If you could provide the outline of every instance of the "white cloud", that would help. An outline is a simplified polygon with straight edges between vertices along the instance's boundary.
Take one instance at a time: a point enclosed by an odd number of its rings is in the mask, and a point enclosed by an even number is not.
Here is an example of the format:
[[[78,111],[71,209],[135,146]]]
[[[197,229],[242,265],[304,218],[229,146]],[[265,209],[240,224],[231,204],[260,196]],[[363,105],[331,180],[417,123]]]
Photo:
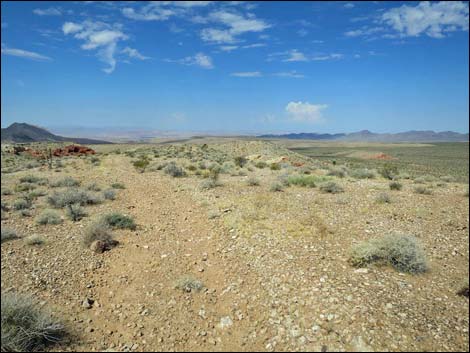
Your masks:
[[[171,62],[172,62],[184,65],[192,66],[194,65],[199,66],[205,69],[210,69],[214,68],[214,66],[211,57],[200,52],[193,56],[188,56],[182,59],[177,60],[167,59],[164,61]]]
[[[33,60],[40,61],[49,61],[53,60],[50,57],[33,52],[21,49],[12,48],[8,48],[7,46],[2,43],[1,50],[1,54],[3,55],[7,55],[20,57]]]
[[[108,67],[102,70],[106,73],[112,73],[115,69],[117,61],[115,56],[118,51],[118,43],[129,38],[126,34],[122,32],[119,25],[111,26],[102,22],[95,22],[87,20],[79,24],[71,22],[63,23],[62,30],[65,35],[71,34],[77,39],[85,42],[80,47],[84,50],[97,50],[96,54],[99,59],[100,60],[108,65]],[[126,54],[131,58],[143,60],[148,59],[133,48],[125,47],[120,53]]]
[[[298,30],[297,33],[299,36],[304,37],[308,35],[309,33],[309,31],[305,30],[307,29],[302,28]]]
[[[229,30],[223,30],[212,28],[206,28],[201,31],[201,37],[204,41],[218,43],[232,43],[236,41],[234,37],[230,32]]]
[[[343,58],[344,56],[343,54],[333,53],[332,54],[322,55],[320,55],[312,57],[312,60],[315,61],[319,61],[334,60],[338,60]]]
[[[302,78],[306,77],[302,74],[301,74],[294,70],[294,71],[285,72],[281,72],[275,73],[272,75],[279,77],[296,78]]]
[[[227,45],[226,46],[222,46],[221,45],[220,50],[227,52],[228,52],[238,49],[238,46],[232,45]]]
[[[149,57],[145,56],[138,52],[138,50],[133,48],[127,47],[126,47],[120,52],[126,54],[131,58],[133,58],[141,60],[145,60],[150,59]]]
[[[177,13],[173,9],[162,7],[162,2],[153,2],[141,8],[139,12],[137,12],[132,8],[128,7],[123,9],[122,10],[123,15],[131,19],[145,21],[161,21],[168,20],[172,16]]]
[[[61,10],[57,8],[51,7],[52,8],[42,9],[35,9],[34,8],[33,13],[40,16],[58,16],[62,15],[62,14]]]
[[[289,62],[308,61],[307,57],[301,52],[300,53],[297,49],[293,49],[288,52],[288,57],[282,61]]]
[[[346,3],[345,5],[344,3],[344,8],[350,9],[355,7],[356,6],[352,3]]]
[[[445,37],[446,32],[456,31],[460,30],[467,31],[469,27],[469,8],[468,3],[457,1],[450,1],[432,2],[424,1],[415,6],[404,5],[388,10],[382,14],[381,20],[391,27],[403,37],[410,36],[418,36],[422,34],[435,38],[440,38]]]
[[[264,43],[252,43],[254,44],[250,44],[242,46],[242,48],[246,49],[251,48],[265,47],[267,45]]]
[[[246,78],[253,77],[260,77],[262,76],[261,72],[257,71],[252,71],[254,72],[236,72],[231,74],[231,76]]]
[[[314,123],[323,121],[322,111],[328,107],[327,105],[323,104],[311,104],[307,102],[289,102],[285,108],[285,109],[291,120],[298,122],[309,122]]]

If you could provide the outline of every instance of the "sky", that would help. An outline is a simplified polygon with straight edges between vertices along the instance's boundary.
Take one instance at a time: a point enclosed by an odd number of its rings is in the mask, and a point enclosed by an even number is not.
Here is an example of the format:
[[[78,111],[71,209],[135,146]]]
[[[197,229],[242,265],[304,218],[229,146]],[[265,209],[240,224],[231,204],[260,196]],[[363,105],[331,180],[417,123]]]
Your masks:
[[[376,132],[397,132],[411,130],[424,130],[469,132],[469,2],[229,2],[193,1],[116,2],[85,1],[79,2],[1,1],[1,124],[3,128],[14,122],[25,122],[49,128],[69,127],[126,129],[131,128],[184,131],[212,131],[238,133],[320,132],[324,133],[351,132],[367,129]]]

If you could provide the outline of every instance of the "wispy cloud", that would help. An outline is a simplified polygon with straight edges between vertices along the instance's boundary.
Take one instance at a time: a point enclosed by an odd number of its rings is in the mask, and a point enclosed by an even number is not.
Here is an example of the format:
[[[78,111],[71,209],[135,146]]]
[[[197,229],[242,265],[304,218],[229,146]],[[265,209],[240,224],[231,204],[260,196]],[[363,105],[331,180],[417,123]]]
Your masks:
[[[273,76],[291,78],[303,78],[306,76],[302,74],[301,74],[294,70],[295,71],[282,72],[278,72],[273,74]]]
[[[312,104],[308,102],[290,102],[286,105],[285,109],[291,121],[300,122],[318,123],[323,121],[322,111],[329,106],[325,104]]]
[[[136,49],[128,47],[126,47],[120,52],[127,55],[131,58],[133,58],[141,60],[147,60],[151,58],[143,55]]]
[[[355,7],[356,6],[352,3],[346,3],[345,5],[344,3],[344,8],[350,9]]]
[[[54,7],[50,7],[50,8],[43,9],[39,9],[39,8],[33,10],[33,13],[40,16],[60,16],[62,15],[62,11],[58,8]]]
[[[262,76],[261,72],[257,71],[252,71],[254,72],[236,72],[231,74],[231,76],[246,78],[255,77],[260,77]]]
[[[201,67],[205,69],[213,69],[214,67],[211,57],[203,53],[200,52],[193,56],[188,56],[182,59],[176,59],[178,60],[170,59],[165,59],[165,61],[184,65],[193,66],[193,65]]]
[[[4,55],[15,56],[27,59],[38,61],[50,61],[53,59],[49,57],[35,52],[14,48],[9,48],[4,44],[2,42],[1,49],[1,54]]]
[[[288,51],[282,52],[272,53],[268,55],[268,61],[279,60],[286,62],[304,62],[315,61],[336,60],[341,59],[345,56],[343,54],[335,53],[327,54],[307,55],[301,52],[296,49],[293,49]]]

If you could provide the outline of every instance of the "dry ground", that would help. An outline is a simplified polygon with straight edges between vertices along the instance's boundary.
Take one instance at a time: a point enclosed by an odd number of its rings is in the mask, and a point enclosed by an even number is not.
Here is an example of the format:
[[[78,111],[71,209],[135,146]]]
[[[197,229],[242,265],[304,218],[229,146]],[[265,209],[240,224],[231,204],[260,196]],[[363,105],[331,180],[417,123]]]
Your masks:
[[[47,240],[43,246],[28,246],[22,238],[2,243],[1,292],[14,291],[31,294],[63,320],[72,333],[68,341],[52,350],[167,351],[277,350],[314,351],[388,350],[393,351],[468,351],[469,299],[455,294],[468,274],[469,254],[468,239],[469,199],[463,195],[468,188],[466,184],[448,183],[439,187],[431,182],[433,195],[413,194],[413,180],[401,180],[402,191],[388,191],[388,181],[380,177],[374,179],[332,178],[345,189],[343,194],[326,194],[315,188],[288,187],[281,192],[270,192],[270,186],[285,170],[243,168],[245,175],[220,174],[221,186],[206,190],[199,188],[203,179],[191,174],[182,178],[174,178],[159,171],[138,172],[125,154],[100,155],[101,165],[95,166],[84,160],[65,160],[66,167],[57,172],[42,168],[2,175],[2,188],[13,188],[20,176],[33,174],[53,180],[70,174],[85,184],[95,182],[105,187],[117,182],[124,184],[126,189],[117,191],[117,199],[86,208],[90,215],[75,224],[66,218],[60,225],[37,225],[34,218],[46,205],[46,195],[36,202],[32,217],[22,217],[15,211],[8,212],[1,226],[15,229],[21,235],[40,234]],[[423,275],[403,274],[389,267],[377,266],[357,270],[347,262],[352,244],[397,231],[416,236],[424,247],[431,270]],[[118,211],[132,216],[138,225],[137,230],[116,230],[120,246],[102,254],[96,254],[80,245],[84,229],[97,218],[110,211]],[[267,143],[228,141],[211,146],[229,156],[259,154],[266,159],[287,155],[291,161],[308,162],[306,158]],[[202,281],[205,287],[202,291],[188,293],[175,288],[175,283],[187,274]],[[386,191],[393,201],[389,204],[377,204],[376,196]],[[260,186],[247,186],[249,176],[257,176]],[[1,199],[11,205],[18,195],[7,195]],[[82,303],[87,297],[95,301],[91,308],[85,308]],[[318,169],[311,172],[322,176],[326,172]]]

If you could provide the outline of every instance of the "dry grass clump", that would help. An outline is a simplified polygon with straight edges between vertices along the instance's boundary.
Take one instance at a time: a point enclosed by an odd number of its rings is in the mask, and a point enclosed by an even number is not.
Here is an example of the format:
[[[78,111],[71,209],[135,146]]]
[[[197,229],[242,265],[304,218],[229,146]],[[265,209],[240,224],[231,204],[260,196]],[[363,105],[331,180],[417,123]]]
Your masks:
[[[47,182],[48,182],[46,178],[42,178],[32,175],[29,175],[22,177],[19,179],[20,183],[29,183],[43,185],[47,184]]]
[[[247,184],[250,186],[259,186],[260,184],[260,183],[259,179],[258,179],[254,177],[250,177],[249,179],[248,177]]]
[[[98,221],[90,225],[86,230],[83,237],[83,243],[86,247],[90,247],[91,244],[96,241],[99,241],[111,248],[117,245],[118,243],[114,238],[112,234],[108,225],[102,221]]]
[[[427,195],[431,195],[432,193],[433,192],[429,189],[423,186],[418,186],[414,188],[414,192],[417,194]]]
[[[60,214],[54,210],[46,209],[37,217],[36,222],[36,223],[41,225],[54,224],[54,225],[62,223],[62,220]]]
[[[104,223],[113,228],[122,229],[128,229],[135,230],[136,226],[135,222],[132,217],[131,217],[118,213],[114,212],[104,216],[103,219]]]
[[[356,179],[371,179],[375,178],[375,174],[373,171],[366,168],[361,168],[363,169],[355,169],[350,172],[350,176]]]
[[[293,175],[295,176],[290,176],[286,179],[289,185],[294,185],[304,187],[309,187],[311,188],[316,187],[316,182],[321,179],[315,176],[311,175]]]
[[[394,165],[390,164],[386,164],[379,169],[379,174],[383,176],[386,179],[392,180],[397,177],[399,176],[399,174],[398,167]]]
[[[167,165],[163,170],[165,173],[173,177],[182,177],[186,175],[186,173],[183,168],[179,166],[174,162],[171,162],[167,164]]]
[[[174,287],[188,293],[191,292],[197,292],[201,291],[204,287],[204,284],[199,280],[198,280],[191,276],[185,276],[177,281]]]
[[[68,189],[61,192],[55,192],[50,196],[48,198],[48,202],[52,207],[57,208],[62,208],[68,205],[75,204],[85,205],[88,204],[97,204],[102,202],[102,199],[99,195],[93,194],[81,189]]]
[[[63,324],[52,318],[50,314],[41,308],[29,297],[9,293],[1,295],[1,348],[2,352],[25,351],[42,351],[49,345],[59,341],[65,336],[65,330]]]
[[[344,189],[336,183],[331,181],[320,185],[320,189],[322,192],[335,194],[339,193],[344,192]]]
[[[45,239],[42,236],[34,234],[35,235],[27,236],[29,237],[25,238],[25,242],[26,244],[31,246],[36,245],[41,245],[45,243]]]
[[[376,262],[390,265],[401,272],[414,273],[412,274],[426,272],[428,268],[424,252],[415,237],[407,235],[388,235],[381,238],[372,239],[358,244],[351,249],[350,261],[353,266],[361,267]]]
[[[112,186],[111,187],[114,189],[125,189],[125,185],[121,183],[114,183],[110,185]]]
[[[67,176],[67,177],[62,178],[51,183],[50,184],[51,187],[75,187],[80,185],[80,182],[77,180],[71,177]]]
[[[273,182],[275,183],[271,184],[270,189],[271,192],[279,192],[283,191],[284,187],[280,182]]]
[[[14,192],[10,189],[6,188],[2,188],[1,190],[1,194],[6,196],[8,195],[12,195],[13,193]]]
[[[29,199],[24,198],[20,198],[16,200],[15,200],[13,204],[13,208],[16,210],[25,210],[31,208],[32,204],[31,200]]]
[[[394,190],[398,191],[402,189],[402,184],[396,181],[393,181],[389,183],[389,186],[390,190]]]
[[[451,183],[451,182],[455,182],[455,178],[453,176],[447,175],[445,176],[441,176],[440,179],[441,181]]]
[[[335,168],[331,168],[327,174],[329,176],[333,176],[341,178],[344,178],[346,175],[347,169],[344,167],[339,167]]]
[[[23,192],[32,190],[36,188],[38,186],[34,185],[36,184],[30,183],[24,182],[26,183],[22,183],[15,186],[15,191],[18,192]]]
[[[111,189],[108,189],[103,192],[103,194],[104,198],[108,200],[115,200],[116,196],[116,194],[115,190]]]
[[[392,202],[391,197],[386,193],[380,193],[376,198],[376,202],[379,203],[383,204],[387,203],[388,204]]]
[[[69,219],[75,222],[80,220],[84,217],[88,215],[87,214],[84,208],[79,205],[81,204],[70,204],[66,206],[66,214]]]
[[[96,183],[94,182],[89,184],[88,184],[86,188],[87,190],[92,191],[98,192],[101,191],[101,187]]]
[[[205,190],[213,189],[214,188],[222,185],[221,183],[213,179],[208,179],[201,182],[200,187],[200,189]]]
[[[1,243],[5,242],[9,240],[18,239],[19,237],[16,232],[15,230],[1,226]]]

